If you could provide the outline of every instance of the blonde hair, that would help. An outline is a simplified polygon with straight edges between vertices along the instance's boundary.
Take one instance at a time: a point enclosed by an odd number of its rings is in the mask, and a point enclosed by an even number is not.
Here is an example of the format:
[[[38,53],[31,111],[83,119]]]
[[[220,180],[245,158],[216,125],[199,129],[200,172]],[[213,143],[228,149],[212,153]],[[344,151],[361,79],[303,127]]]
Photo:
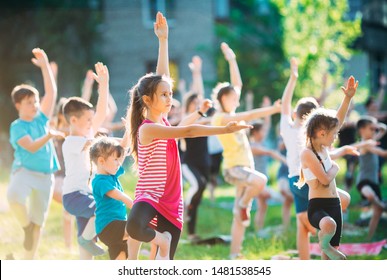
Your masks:
[[[306,144],[310,143],[311,148],[313,152],[316,156],[325,171],[327,171],[325,167],[321,158],[314,147],[312,139],[316,137],[316,133],[321,129],[325,130],[330,131],[338,126],[339,121],[336,115],[338,113],[334,110],[322,108],[319,108],[314,110],[307,116],[305,124],[306,130]],[[299,181],[295,185],[300,189],[306,182],[301,168]]]

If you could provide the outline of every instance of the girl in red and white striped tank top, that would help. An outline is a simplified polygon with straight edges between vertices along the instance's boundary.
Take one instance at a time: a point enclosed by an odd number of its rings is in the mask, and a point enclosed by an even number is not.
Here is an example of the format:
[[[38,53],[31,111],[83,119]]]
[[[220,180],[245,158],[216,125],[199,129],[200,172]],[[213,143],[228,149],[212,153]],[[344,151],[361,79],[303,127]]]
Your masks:
[[[214,127],[201,125],[171,126],[165,118],[172,107],[172,81],[169,77],[168,58],[168,28],[166,20],[161,13],[157,13],[155,26],[155,33],[159,40],[159,54],[156,74],[150,73],[140,78],[138,82],[131,90],[131,102],[128,112],[128,121],[130,125],[132,145],[132,154],[138,167],[139,180],[136,187],[134,204],[129,215],[126,228],[129,235],[132,239],[142,242],[149,242],[157,246],[156,259],[173,259],[181,233],[183,222],[182,178],[179,155],[177,147],[176,138],[183,138],[200,137],[234,132],[251,126],[240,125],[235,122],[230,123],[225,126],[218,126]],[[129,243],[129,259],[137,258],[138,248],[135,244]],[[198,113],[194,112],[186,118],[185,123],[190,123],[191,119],[195,120]]]

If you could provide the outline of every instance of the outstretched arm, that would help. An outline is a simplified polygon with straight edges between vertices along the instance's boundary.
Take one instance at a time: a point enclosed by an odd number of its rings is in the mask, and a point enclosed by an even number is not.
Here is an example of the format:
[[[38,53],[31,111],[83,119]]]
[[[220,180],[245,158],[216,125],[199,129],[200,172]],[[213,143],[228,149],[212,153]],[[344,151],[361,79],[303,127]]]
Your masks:
[[[355,95],[358,85],[358,81],[355,82],[355,78],[352,76],[348,79],[346,87],[341,87],[342,90],[344,94],[345,95],[339,108],[337,112],[336,117],[338,118],[339,122],[338,126],[341,127],[344,121],[349,107],[353,96]]]
[[[236,122],[243,121],[252,121],[259,118],[263,118],[263,117],[281,112],[281,101],[277,100],[272,106],[260,108],[235,114],[236,115],[230,115],[228,114],[224,115],[223,119],[222,120],[222,124],[225,124],[231,121],[238,121]]]
[[[96,133],[106,119],[108,108],[109,83],[109,73],[106,65],[104,65],[99,61],[96,65],[95,63],[96,74],[92,73],[94,78],[99,85],[98,91],[99,95],[96,107],[96,111],[95,115],[93,119],[93,133]]]
[[[240,95],[243,83],[242,82],[241,76],[240,74],[238,65],[236,60],[236,56],[232,49],[227,44],[223,42],[221,45],[221,49],[223,53],[225,58],[228,62],[229,63],[230,79],[231,84],[239,95]]]
[[[298,77],[298,63],[297,61],[293,56],[290,61],[291,70],[291,74],[282,96],[282,104],[281,113],[285,115],[291,115],[292,112],[291,103],[294,91]]]
[[[94,81],[93,72],[92,70],[88,70],[85,77],[82,89],[81,97],[85,100],[89,102],[91,98]]]
[[[166,126],[159,124],[145,124],[140,127],[139,134],[140,142],[144,145],[151,143],[153,139],[160,139],[183,138],[188,138],[201,137],[220,134],[224,134],[233,133],[242,129],[251,128],[251,125],[241,125],[235,122],[231,122],[224,126],[213,126],[197,125],[195,124],[187,126]]]
[[[168,41],[168,26],[166,18],[165,18],[161,12],[158,12],[156,16],[156,21],[154,24],[154,31],[159,40],[159,48],[157,66],[156,70],[156,74],[161,75],[165,75],[169,77],[170,76],[169,67]]]
[[[32,63],[41,69],[44,83],[44,88],[45,92],[44,96],[41,101],[41,110],[49,119],[52,117],[56,103],[57,95],[57,86],[55,80],[48,58],[46,54],[41,48],[36,48],[32,50],[32,52],[36,58],[32,58]]]
[[[195,56],[192,58],[192,62],[189,63],[189,67],[192,73],[192,84],[191,91],[194,93],[198,94],[199,99],[204,99],[205,92],[204,89],[202,74],[202,61],[200,57],[199,56]]]

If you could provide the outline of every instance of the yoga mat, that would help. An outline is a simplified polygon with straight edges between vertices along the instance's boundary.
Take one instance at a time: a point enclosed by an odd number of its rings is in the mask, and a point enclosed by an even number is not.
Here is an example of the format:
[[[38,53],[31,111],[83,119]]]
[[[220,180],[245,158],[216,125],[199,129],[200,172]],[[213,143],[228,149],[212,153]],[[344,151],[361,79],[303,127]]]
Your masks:
[[[387,241],[387,240],[381,240],[383,241],[368,243],[354,243],[340,244],[339,250],[346,255],[378,255]],[[310,254],[321,256],[321,251],[318,243],[311,243],[310,246]]]

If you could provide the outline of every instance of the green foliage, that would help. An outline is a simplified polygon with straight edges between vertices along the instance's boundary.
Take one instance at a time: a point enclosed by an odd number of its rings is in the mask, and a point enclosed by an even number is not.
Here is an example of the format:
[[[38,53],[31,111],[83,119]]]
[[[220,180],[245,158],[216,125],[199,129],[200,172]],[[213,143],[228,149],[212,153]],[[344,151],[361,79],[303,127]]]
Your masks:
[[[216,33],[220,42],[224,41],[233,49],[236,55],[243,82],[243,93],[251,89],[255,96],[254,102],[256,106],[260,103],[264,95],[270,96],[272,100],[279,97],[285,81],[281,75],[284,56],[282,47],[283,29],[280,25],[280,16],[276,7],[270,4],[264,7],[257,1],[248,0],[244,1],[239,1],[231,0],[231,12],[229,21],[223,22],[218,22],[216,26]],[[228,65],[219,49],[217,57],[218,73],[219,81],[229,81]]]
[[[296,92],[296,97],[315,95],[315,93],[320,91],[317,86],[321,84],[321,75],[329,70],[334,79],[341,77],[343,70],[343,61],[349,59],[351,54],[350,44],[360,35],[360,18],[353,21],[347,20],[345,15],[348,9],[347,0],[329,1],[293,0],[271,0],[277,6],[282,17],[282,23],[284,36],[283,41],[283,49],[286,57],[289,58],[293,56],[297,58],[299,62],[299,79]]]
[[[91,1],[65,0],[43,0],[37,1],[19,0],[17,1],[8,1],[7,4],[2,4],[0,11],[0,58],[3,66],[0,72],[0,108],[2,115],[0,122],[0,131],[8,131],[9,123],[17,117],[16,112],[11,105],[10,92],[15,85],[32,80],[39,91],[43,94],[43,85],[40,71],[30,62],[32,55],[31,50],[36,47],[44,49],[51,61],[56,61],[59,67],[58,95],[79,95],[82,81],[86,72],[96,61],[99,37],[98,24],[101,23],[100,0]],[[90,3],[95,3],[92,8]]]

